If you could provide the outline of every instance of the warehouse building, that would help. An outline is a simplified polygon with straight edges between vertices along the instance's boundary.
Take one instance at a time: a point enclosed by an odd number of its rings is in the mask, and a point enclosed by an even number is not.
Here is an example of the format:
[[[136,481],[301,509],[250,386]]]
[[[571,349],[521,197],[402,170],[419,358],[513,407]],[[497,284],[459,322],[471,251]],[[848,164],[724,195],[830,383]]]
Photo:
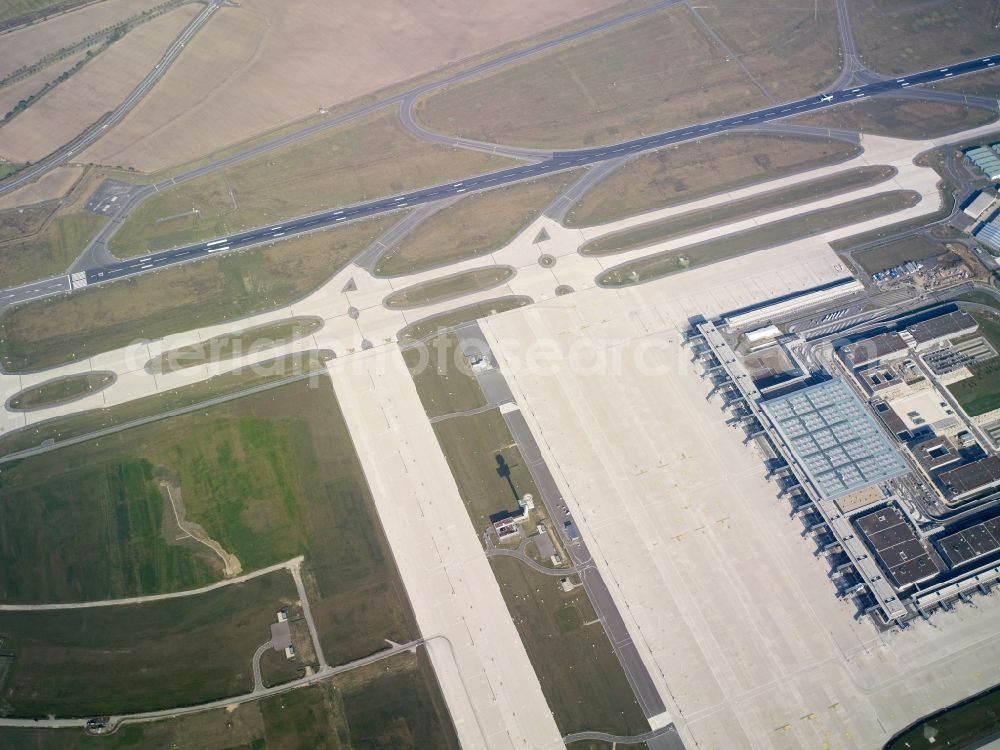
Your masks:
[[[964,152],[967,159],[991,180],[1000,180],[1000,148],[1000,144],[994,144],[990,146],[975,147]]]

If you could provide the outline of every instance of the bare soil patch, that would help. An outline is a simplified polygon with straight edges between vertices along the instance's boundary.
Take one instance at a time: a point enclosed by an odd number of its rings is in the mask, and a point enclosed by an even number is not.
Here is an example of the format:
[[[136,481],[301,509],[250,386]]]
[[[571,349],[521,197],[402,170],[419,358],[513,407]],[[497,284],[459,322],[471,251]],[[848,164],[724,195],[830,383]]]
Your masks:
[[[372,2],[345,0],[334,10],[323,0],[246,0],[237,7],[223,7],[201,31],[155,89],[113,132],[85,152],[87,159],[99,163],[125,164],[147,172],[190,160],[316,112],[318,108],[334,106],[512,42],[619,4],[621,0],[582,0],[557,5],[520,0],[497,3],[461,0],[446,3]]]
[[[191,4],[179,8],[139,27],[114,44],[79,72],[0,129],[0,154],[17,161],[37,161],[73,138],[123,99],[155,65],[167,47],[199,12],[201,5]]]
[[[871,134],[913,139],[925,139],[938,137],[987,124],[997,119],[996,113],[985,109],[934,101],[903,99],[877,98],[833,108],[824,112],[792,118],[796,123],[846,129]]]
[[[569,211],[564,221],[568,226],[591,226],[609,222],[665,206],[674,205],[717,193],[847,160],[861,153],[860,146],[832,139],[754,134],[732,134],[719,136],[653,152],[632,160],[596,185]]]
[[[856,47],[866,65],[880,73],[897,76],[995,52],[1000,41],[1000,6],[991,0],[933,0],[922,2],[910,0],[847,0]]]

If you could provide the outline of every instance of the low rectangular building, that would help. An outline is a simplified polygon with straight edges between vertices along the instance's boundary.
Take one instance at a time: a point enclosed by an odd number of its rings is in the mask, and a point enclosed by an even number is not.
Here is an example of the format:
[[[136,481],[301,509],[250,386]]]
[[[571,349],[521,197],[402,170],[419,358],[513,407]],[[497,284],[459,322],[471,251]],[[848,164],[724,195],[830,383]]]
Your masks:
[[[941,538],[938,543],[943,555],[952,567],[976,562],[987,556],[1000,550],[1000,518],[995,517]]]
[[[906,331],[912,338],[918,351],[960,336],[973,333],[978,330],[978,322],[968,313],[962,310],[958,310],[934,317],[907,327]]]
[[[942,473],[938,477],[938,482],[949,505],[956,505],[1000,487],[1000,456],[992,455]]]
[[[962,458],[953,442],[947,436],[933,436],[910,445],[909,449],[919,467],[929,480],[933,481],[933,477],[939,472],[951,467],[960,462]]]
[[[898,332],[888,332],[853,342],[842,347],[838,351],[843,360],[853,369],[878,361],[897,358],[904,355],[908,350],[908,344]]]
[[[855,525],[883,568],[892,578],[897,588],[902,589],[935,576],[943,570],[935,554],[923,545],[918,536],[895,505],[890,505],[854,519]]]

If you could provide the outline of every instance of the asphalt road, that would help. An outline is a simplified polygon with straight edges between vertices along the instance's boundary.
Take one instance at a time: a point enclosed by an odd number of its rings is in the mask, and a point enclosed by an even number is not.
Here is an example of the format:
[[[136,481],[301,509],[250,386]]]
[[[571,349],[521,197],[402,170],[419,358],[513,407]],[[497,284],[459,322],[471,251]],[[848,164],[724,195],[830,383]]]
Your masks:
[[[164,251],[86,271],[87,284],[104,282],[208,256],[217,253],[269,242],[297,234],[332,227],[344,222],[407,209],[445,198],[500,186],[557,172],[598,163],[716,134],[808,113],[873,96],[906,91],[909,87],[933,82],[994,67],[1000,62],[1000,54],[889,80],[874,82],[820,96],[815,96],[709,122],[676,129],[603,147],[554,153],[549,159],[398,195],[300,217],[238,233],[219,239]]]

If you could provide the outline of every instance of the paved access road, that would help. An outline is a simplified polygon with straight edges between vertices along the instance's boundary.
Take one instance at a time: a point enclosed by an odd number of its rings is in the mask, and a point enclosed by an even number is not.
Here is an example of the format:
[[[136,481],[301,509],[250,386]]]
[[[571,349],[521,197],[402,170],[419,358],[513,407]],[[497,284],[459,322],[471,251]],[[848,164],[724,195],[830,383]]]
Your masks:
[[[999,54],[889,80],[873,82],[819,96],[813,96],[763,109],[596,148],[557,152],[546,160],[354,205],[300,217],[234,234],[226,237],[151,254],[86,271],[85,278],[87,284],[100,283],[230,250],[273,241],[292,235],[331,227],[344,222],[402,210],[447,198],[623,157],[744,127],[750,127],[835,106],[869,97],[906,91],[909,87],[941,81],[954,76],[986,70],[1000,63]]]

